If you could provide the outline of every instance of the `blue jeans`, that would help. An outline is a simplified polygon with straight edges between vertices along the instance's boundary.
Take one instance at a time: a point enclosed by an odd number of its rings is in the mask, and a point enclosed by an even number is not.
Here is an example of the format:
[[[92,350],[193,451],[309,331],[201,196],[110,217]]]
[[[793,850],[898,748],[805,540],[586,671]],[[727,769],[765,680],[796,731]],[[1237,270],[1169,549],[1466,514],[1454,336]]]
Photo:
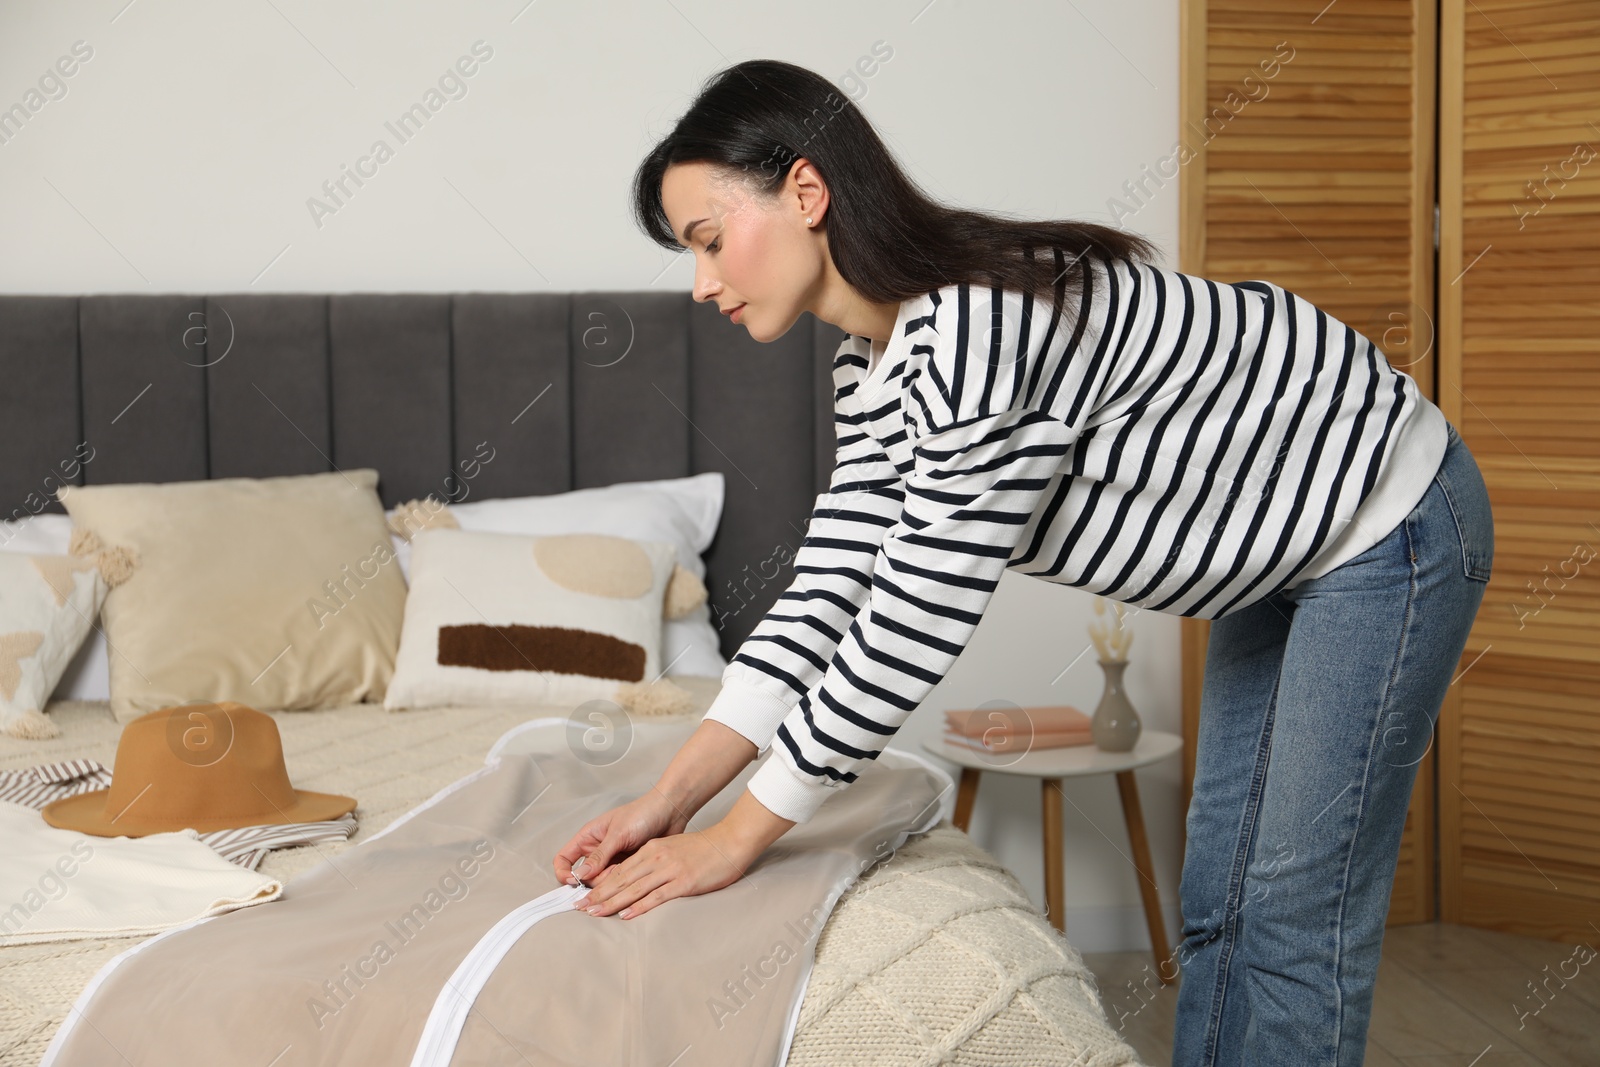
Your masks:
[[[1433,743],[1433,729],[1489,578],[1494,543],[1490,501],[1477,465],[1452,425],[1440,469],[1416,508],[1378,544],[1332,570],[1212,622],[1205,664],[1195,770],[1180,891],[1183,927],[1176,957],[1181,970],[1174,1038],[1173,1067],[1343,1066],[1363,1063],[1373,992],[1401,836],[1417,769]]]

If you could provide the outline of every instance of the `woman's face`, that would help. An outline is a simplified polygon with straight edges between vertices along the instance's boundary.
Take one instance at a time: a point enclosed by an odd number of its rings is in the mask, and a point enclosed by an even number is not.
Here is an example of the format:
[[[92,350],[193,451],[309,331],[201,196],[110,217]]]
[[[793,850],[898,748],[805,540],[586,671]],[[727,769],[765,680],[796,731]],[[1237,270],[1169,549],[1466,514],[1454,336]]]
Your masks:
[[[761,198],[735,178],[720,179],[710,163],[696,162],[671,165],[664,174],[661,201],[676,238],[695,254],[694,300],[715,303],[724,314],[739,308],[737,320],[755,340],[767,342],[785,335],[803,311],[811,310],[822,285],[826,247],[819,231],[827,195],[799,181],[793,168],[782,193],[772,202]],[[685,240],[685,227],[694,226]]]

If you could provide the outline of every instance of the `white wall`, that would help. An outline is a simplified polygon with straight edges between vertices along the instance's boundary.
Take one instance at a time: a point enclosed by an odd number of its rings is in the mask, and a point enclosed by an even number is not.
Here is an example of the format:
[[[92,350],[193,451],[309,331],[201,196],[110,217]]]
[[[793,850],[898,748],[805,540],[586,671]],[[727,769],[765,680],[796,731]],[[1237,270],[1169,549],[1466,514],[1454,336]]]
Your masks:
[[[1114,220],[1157,241],[1176,266],[1177,180],[1148,177],[1178,141],[1177,0],[1000,3],[962,0],[789,4],[679,0],[341,4],[288,0],[220,4],[186,0],[102,0],[91,4],[14,0],[0,7],[0,108],[38,106],[0,145],[0,291],[11,293],[689,289],[693,262],[647,243],[628,217],[628,182],[636,162],[717,68],[751,57],[781,58],[825,73],[851,93],[918,181],[942,200],[1023,215],[1112,221],[1112,196],[1138,209]],[[1001,698],[1021,704],[1071,703],[1091,713],[1102,687],[1093,652],[1083,655],[1092,599],[1077,591],[1007,573],[968,651],[895,741],[903,746],[938,735],[943,710]],[[1084,951],[1148,945],[1113,779],[1067,783],[1067,934]],[[1043,902],[1037,785],[986,774],[971,831]],[[1146,612],[1136,618],[1128,689],[1148,728],[1179,730],[1178,620]],[[1171,941],[1176,938],[1182,813],[1177,759],[1138,772]],[[478,66],[414,137],[403,143],[386,128],[480,40]],[[317,218],[307,204],[383,138],[395,152],[333,213]],[[894,54],[869,78],[846,84],[847,72],[881,40]],[[79,58],[57,88],[47,73],[77,44]],[[1130,198],[1123,183],[1143,180],[1145,192]]]

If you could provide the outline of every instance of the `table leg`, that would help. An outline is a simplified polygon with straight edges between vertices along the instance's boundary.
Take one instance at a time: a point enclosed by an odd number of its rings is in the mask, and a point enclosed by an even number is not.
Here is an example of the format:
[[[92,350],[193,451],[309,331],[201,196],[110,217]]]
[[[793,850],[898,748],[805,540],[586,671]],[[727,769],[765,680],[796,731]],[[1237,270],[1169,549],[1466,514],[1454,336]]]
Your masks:
[[[957,796],[952,819],[953,824],[964,833],[968,831],[971,815],[974,807],[979,783],[980,770],[969,767],[962,767],[960,776]]]
[[[1165,954],[1169,951],[1161,912],[1158,888],[1154,875],[1142,813],[1133,770],[1116,772],[1116,777],[1140,889],[1159,982],[1164,985],[1171,984],[1162,976],[1166,967]]]
[[[1042,778],[1041,782],[1044,871],[1047,916],[1052,925],[1064,935],[1064,863],[1062,802],[1064,798],[1062,778]]]

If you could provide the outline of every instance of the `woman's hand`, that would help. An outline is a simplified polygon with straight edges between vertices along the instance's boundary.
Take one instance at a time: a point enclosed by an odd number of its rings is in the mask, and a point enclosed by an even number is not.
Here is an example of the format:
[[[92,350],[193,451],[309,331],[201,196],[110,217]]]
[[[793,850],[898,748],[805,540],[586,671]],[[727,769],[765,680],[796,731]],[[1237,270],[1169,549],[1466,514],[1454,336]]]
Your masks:
[[[571,883],[574,866],[581,881],[591,884],[605,872],[615,855],[633,852],[653,840],[665,836],[682,834],[689,820],[688,816],[656,788],[633,801],[605,812],[586,823],[556,855],[553,864],[556,877],[563,885]]]
[[[796,823],[773,814],[746,790],[723,820],[704,830],[647,841],[631,856],[606,870],[593,880],[590,892],[573,905],[599,917],[616,913],[625,919],[634,917],[673,897],[700,895],[736,882],[767,847]]]
[[[612,866],[596,878],[589,893],[573,905],[594,915],[603,916],[620,912],[622,919],[636,916],[673,897],[697,895],[719,889],[739,879],[757,855],[728,834],[723,822],[701,830],[648,841],[630,857]]]
[[[682,834],[695,812],[720,791],[756,756],[756,745],[720,721],[704,720],[674,756],[660,779],[648,794],[600,815],[583,826],[555,857],[552,866],[560,884],[571,884],[574,866],[581,881],[591,884],[619,854],[630,853],[657,837]]]

